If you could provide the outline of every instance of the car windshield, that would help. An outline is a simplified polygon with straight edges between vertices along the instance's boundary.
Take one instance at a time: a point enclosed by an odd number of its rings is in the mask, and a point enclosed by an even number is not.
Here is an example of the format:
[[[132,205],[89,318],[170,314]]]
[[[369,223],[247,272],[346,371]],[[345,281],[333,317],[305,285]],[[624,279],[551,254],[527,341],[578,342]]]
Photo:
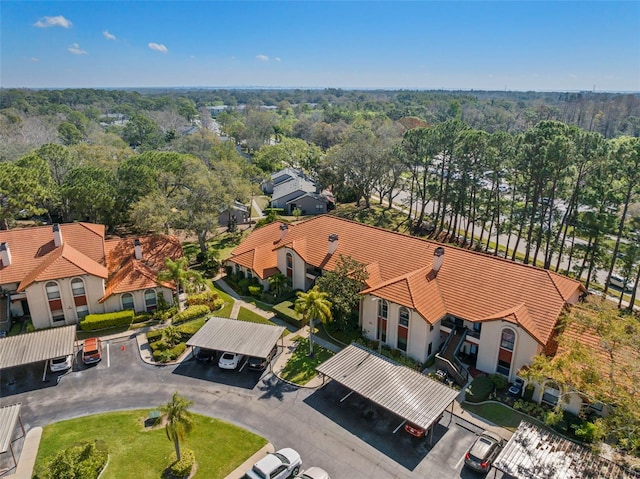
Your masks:
[[[62,357],[58,358],[54,358],[52,361],[53,364],[58,364],[65,363],[66,361],[66,357]]]
[[[92,349],[94,350],[89,350],[85,351],[85,354],[88,355],[94,355],[98,353],[98,350],[96,349]]]
[[[230,360],[234,359],[235,355],[232,353],[226,353],[223,355],[223,359],[228,360]]]
[[[288,459],[283,455],[277,452],[276,451],[273,455],[279,458],[283,464],[287,464],[288,465],[290,463]]]
[[[252,472],[257,476],[264,479],[267,479],[267,475],[257,467],[254,465],[252,469]]]

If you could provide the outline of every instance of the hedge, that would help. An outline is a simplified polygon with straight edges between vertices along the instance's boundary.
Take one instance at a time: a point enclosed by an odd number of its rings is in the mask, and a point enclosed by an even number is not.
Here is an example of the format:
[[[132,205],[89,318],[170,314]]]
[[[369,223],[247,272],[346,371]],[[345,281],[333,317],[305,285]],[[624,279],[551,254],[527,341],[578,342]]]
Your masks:
[[[176,325],[209,314],[211,310],[208,306],[203,304],[191,306],[179,313],[174,316],[172,320],[172,324]]]
[[[262,285],[259,285],[255,286],[249,286],[248,289],[249,293],[252,297],[259,298],[260,298],[263,290],[263,286]]]
[[[472,403],[478,403],[487,400],[495,387],[493,382],[488,376],[480,376],[473,379],[468,388],[466,389],[465,400]]]
[[[292,301],[284,301],[274,306],[273,309],[277,317],[298,328],[303,327],[303,316],[294,309]]]
[[[186,347],[186,343],[181,342],[177,344],[177,345],[170,349],[160,349],[160,348],[153,350],[153,357],[156,362],[166,362],[171,361],[176,359],[185,351]],[[153,349],[153,344],[151,348]]]
[[[195,455],[193,451],[188,449],[181,450],[181,457],[180,461],[177,461],[177,457],[175,452],[172,453],[170,457],[171,464],[169,467],[172,476],[178,478],[185,478],[189,476],[193,467],[195,463]]]
[[[126,310],[110,313],[94,314],[90,314],[81,320],[80,327],[83,331],[94,331],[124,326],[128,326],[132,323],[135,313],[131,310]]]
[[[162,329],[157,329],[155,330],[151,330],[146,333],[148,343],[152,343],[158,341],[162,339]]]
[[[224,299],[220,298],[219,294],[214,291],[208,291],[200,294],[189,295],[187,302],[187,306],[201,305],[205,305],[209,307],[211,311],[214,311],[221,308],[224,304]]]

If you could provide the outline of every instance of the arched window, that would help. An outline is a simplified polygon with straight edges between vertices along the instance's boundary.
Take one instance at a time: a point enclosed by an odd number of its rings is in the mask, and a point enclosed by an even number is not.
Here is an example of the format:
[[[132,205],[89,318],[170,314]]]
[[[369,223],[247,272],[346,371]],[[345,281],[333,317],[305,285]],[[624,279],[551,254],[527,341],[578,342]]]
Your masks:
[[[45,286],[48,302],[49,308],[53,322],[59,322],[65,320],[63,307],[62,304],[59,286],[56,282],[47,282]]]
[[[85,295],[85,290],[84,281],[79,278],[75,278],[71,280],[71,285],[74,297],[81,296]]]
[[[157,307],[157,296],[155,290],[149,289],[147,290],[146,290],[144,294],[145,300],[145,305],[146,311],[154,311]]]
[[[399,310],[397,338],[397,348],[403,351],[407,351],[408,335],[409,321],[410,317],[409,312],[407,308],[403,306]]]
[[[291,279],[293,278],[293,256],[291,253],[287,253],[286,256],[286,276]]]
[[[71,285],[76,311],[77,318],[80,320],[89,314],[88,302],[87,301],[84,281],[80,278],[75,278],[71,280]]]
[[[379,332],[378,334],[378,338],[381,342],[385,343],[387,338],[387,331],[388,309],[388,304],[386,300],[380,299],[378,302],[378,328]]]
[[[123,293],[121,297],[122,309],[125,310],[135,310],[134,299],[132,294],[130,293]]]
[[[504,328],[501,333],[501,337],[496,370],[499,373],[509,377],[514,349],[516,340],[516,334],[514,330],[509,328]]]

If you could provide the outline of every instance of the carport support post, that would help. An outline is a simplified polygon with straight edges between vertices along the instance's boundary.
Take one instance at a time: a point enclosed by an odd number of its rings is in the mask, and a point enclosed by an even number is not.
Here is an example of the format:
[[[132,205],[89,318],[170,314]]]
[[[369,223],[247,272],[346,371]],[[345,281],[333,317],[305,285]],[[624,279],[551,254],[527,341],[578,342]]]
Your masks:
[[[47,368],[48,364],[48,359],[44,364],[44,368],[42,380],[44,382],[46,379]]]

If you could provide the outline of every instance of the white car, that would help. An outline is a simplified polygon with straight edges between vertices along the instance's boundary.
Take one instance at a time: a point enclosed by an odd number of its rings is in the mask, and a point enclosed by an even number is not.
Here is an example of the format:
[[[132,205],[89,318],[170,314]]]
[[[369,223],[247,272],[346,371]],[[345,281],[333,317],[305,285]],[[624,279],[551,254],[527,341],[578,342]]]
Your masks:
[[[64,371],[71,368],[73,360],[73,355],[66,356],[50,359],[49,363],[49,367],[51,372],[57,372]]]
[[[612,275],[609,279],[609,285],[615,287],[624,291],[633,291],[633,286],[634,286],[632,282],[629,282],[625,283],[624,279],[618,276],[614,275]]]
[[[295,479],[330,479],[329,475],[324,469],[317,467],[312,467],[307,469],[295,477]]]
[[[299,454],[292,448],[284,448],[272,453],[267,454],[264,458],[255,463],[251,469],[244,474],[243,479],[284,479],[295,475],[299,472],[301,464],[301,459]]]
[[[221,356],[218,363],[219,368],[224,369],[232,370],[237,368],[244,357],[244,355],[236,353],[230,352],[224,352]]]

